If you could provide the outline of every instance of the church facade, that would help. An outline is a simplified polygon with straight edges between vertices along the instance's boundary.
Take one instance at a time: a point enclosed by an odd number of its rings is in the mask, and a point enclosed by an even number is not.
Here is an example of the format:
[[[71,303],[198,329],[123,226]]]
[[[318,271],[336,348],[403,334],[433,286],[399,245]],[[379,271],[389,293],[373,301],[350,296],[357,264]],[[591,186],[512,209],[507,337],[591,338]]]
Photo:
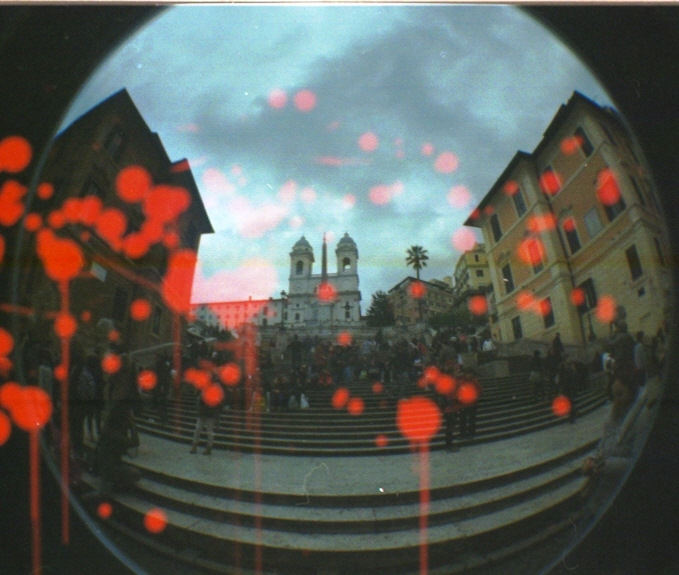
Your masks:
[[[337,272],[328,273],[327,241],[324,235],[323,241],[320,273],[314,273],[315,258],[313,248],[303,235],[294,245],[290,254],[290,266],[289,289],[284,309],[284,321],[294,327],[347,324],[360,321],[361,315],[360,305],[361,295],[359,288],[358,263],[359,255],[356,243],[346,232],[338,243],[335,250]]]

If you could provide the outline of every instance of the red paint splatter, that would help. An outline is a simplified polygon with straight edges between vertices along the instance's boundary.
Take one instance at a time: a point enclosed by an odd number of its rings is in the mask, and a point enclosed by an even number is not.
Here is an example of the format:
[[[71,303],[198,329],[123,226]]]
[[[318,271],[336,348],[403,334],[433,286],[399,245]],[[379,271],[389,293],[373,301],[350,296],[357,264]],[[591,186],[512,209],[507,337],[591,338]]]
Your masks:
[[[149,191],[152,185],[152,178],[146,169],[140,166],[133,165],[125,168],[120,171],[116,178],[115,185],[117,194],[124,202],[133,203],[141,202]]]
[[[470,298],[468,302],[468,307],[471,313],[475,315],[483,315],[487,313],[488,309],[488,303],[486,297],[483,295],[475,295]]]
[[[75,241],[68,239],[59,239],[50,229],[42,229],[37,234],[37,252],[43,263],[46,275],[55,281],[69,281],[78,276],[84,265],[84,258],[81,249]]]
[[[301,200],[305,203],[313,203],[317,198],[317,194],[313,188],[305,188],[300,191],[300,196]]]
[[[36,232],[42,227],[43,223],[42,216],[36,213],[31,213],[26,216],[24,222],[24,226],[27,231],[32,232]]]
[[[539,315],[546,317],[552,311],[552,307],[550,301],[547,299],[542,299],[544,300],[540,300],[537,311],[538,311]]]
[[[97,221],[100,216],[103,209],[103,202],[98,196],[87,196],[82,199],[80,207],[79,221],[89,227],[93,227],[96,225]]]
[[[350,395],[348,390],[345,388],[338,388],[334,393],[332,399],[332,404],[335,409],[342,409],[346,405],[349,400]]]
[[[333,302],[336,298],[336,291],[334,287],[329,283],[325,282],[320,284],[317,292],[317,296],[320,301],[327,302]]]
[[[537,234],[552,231],[556,229],[556,217],[552,214],[538,216],[534,215],[529,216],[527,223],[527,229],[531,232]]]
[[[13,367],[13,362],[6,357],[0,357],[0,378],[8,379],[9,376]]]
[[[460,209],[464,208],[470,203],[471,199],[471,194],[467,188],[462,185],[452,187],[449,191],[447,198],[449,203],[453,208]]]
[[[212,382],[211,373],[206,370],[193,368],[192,367],[186,369],[184,373],[184,379],[199,390],[205,390]]]
[[[80,220],[81,206],[81,199],[74,197],[70,197],[65,200],[62,206],[61,210],[67,222],[72,224],[76,223]]]
[[[157,381],[157,376],[153,371],[149,370],[143,370],[137,375],[137,380],[139,388],[144,391],[150,391],[156,387]]]
[[[489,216],[490,216],[495,213],[495,209],[494,206],[490,205],[484,207],[483,211],[484,215]]]
[[[164,223],[168,223],[178,218],[183,212],[187,210],[191,202],[190,194],[184,188],[162,184],[154,187],[145,197],[143,201],[142,209],[147,218],[154,219]]]
[[[59,381],[63,381],[66,379],[67,375],[67,370],[65,365],[61,364],[57,366],[56,366],[53,371],[54,373],[54,377]]]
[[[572,304],[578,307],[584,304],[586,299],[584,290],[581,288],[574,288],[571,292],[570,296],[570,300]]]
[[[193,250],[183,249],[171,254],[168,261],[168,270],[163,280],[161,289],[163,298],[169,307],[176,313],[188,313],[190,310],[190,302],[193,279],[197,258],[196,254]]]
[[[112,353],[108,353],[103,356],[102,362],[102,368],[104,372],[110,375],[115,373],[119,371],[122,365],[122,361],[119,355]]]
[[[3,171],[14,173],[20,172],[26,168],[30,162],[32,157],[32,147],[26,139],[20,136],[9,136],[0,141],[0,172]]]
[[[144,515],[144,525],[147,531],[154,534],[157,534],[163,531],[167,525],[167,518],[165,512],[158,508],[152,508]]]
[[[100,518],[104,519],[108,519],[112,515],[113,509],[111,504],[107,502],[103,502],[98,505],[97,512]]]
[[[526,291],[521,291],[516,297],[516,301],[518,309],[522,311],[525,311],[531,308],[535,305],[536,301],[534,297],[530,292]]]
[[[54,188],[52,184],[44,182],[38,185],[36,193],[39,199],[44,200],[48,200],[53,196],[54,192]]]
[[[563,139],[560,144],[560,149],[564,155],[571,155],[577,151],[581,147],[583,143],[582,137],[574,135]]]
[[[11,421],[7,415],[4,412],[0,411],[0,446],[5,444],[9,438],[11,434]]]
[[[371,202],[377,205],[383,205],[387,204],[391,201],[392,193],[390,187],[384,184],[380,184],[372,187],[369,191],[369,198]]]
[[[476,220],[480,217],[481,213],[481,211],[477,208],[475,208],[470,215],[470,219],[472,220]]]
[[[86,310],[81,313],[81,320],[86,323],[88,323],[90,320],[91,322],[92,315],[90,311],[88,310]]]
[[[282,109],[287,103],[288,97],[286,92],[280,89],[276,89],[271,91],[268,98],[268,102],[271,108],[278,109]]]
[[[438,393],[445,396],[452,394],[458,384],[455,378],[448,374],[440,373],[434,382],[436,391]]]
[[[529,237],[521,241],[517,249],[517,254],[520,260],[527,264],[535,267],[544,262],[546,255],[544,246],[542,242],[539,238],[533,238]]]
[[[166,233],[162,240],[163,244],[167,249],[172,250],[176,249],[180,243],[180,239],[179,234],[175,231],[171,231]]]
[[[342,202],[344,208],[349,209],[353,208],[355,206],[356,202],[356,197],[352,194],[348,194],[343,197]]]
[[[302,112],[309,112],[315,108],[316,104],[316,95],[312,91],[308,90],[303,90],[296,93],[294,97],[294,103],[297,109]]]
[[[221,385],[217,383],[213,383],[204,389],[202,393],[202,399],[205,404],[211,407],[214,407],[218,405],[223,401],[224,397],[224,391]]]
[[[379,139],[374,133],[370,132],[366,132],[361,135],[358,139],[358,144],[361,149],[365,152],[374,152],[379,146]]]
[[[505,183],[503,187],[503,191],[506,195],[511,196],[515,195],[518,191],[519,190],[519,186],[517,182],[513,180],[510,180]]]
[[[569,414],[571,410],[572,406],[571,401],[565,396],[559,394],[552,402],[552,410],[554,414],[558,417],[563,417]]]
[[[67,224],[67,220],[63,212],[58,210],[53,210],[48,216],[47,221],[49,226],[53,229],[57,230],[62,228]]]
[[[474,384],[470,383],[462,383],[459,388],[457,395],[458,399],[462,404],[466,405],[470,405],[476,402],[478,398],[478,389]]]
[[[221,380],[225,385],[229,386],[233,386],[237,385],[240,381],[241,377],[241,371],[238,365],[234,363],[227,363],[219,369],[218,373]]]
[[[151,311],[151,305],[149,301],[145,299],[140,298],[133,301],[130,306],[130,313],[132,318],[137,321],[143,321],[150,317]]]
[[[596,318],[602,323],[608,323],[612,322],[616,314],[617,303],[614,297],[610,295],[604,295],[598,299],[598,301],[595,313]]]
[[[597,179],[597,187],[596,191],[597,197],[602,204],[608,206],[612,206],[619,202],[621,197],[621,193],[614,172],[608,168],[599,172]]]
[[[57,335],[61,338],[69,339],[77,332],[77,321],[70,313],[60,312],[55,319],[54,329]]]
[[[383,434],[379,434],[376,438],[375,443],[377,447],[382,448],[386,447],[388,444],[388,440],[387,436]]]
[[[278,192],[278,196],[281,201],[288,204],[293,202],[296,196],[297,184],[294,180],[288,180],[281,186]]]
[[[420,396],[416,396],[411,398],[399,400],[397,408],[397,426],[402,434],[409,439],[411,443],[422,444],[429,442],[435,435],[441,427],[442,416],[440,411],[436,404],[430,399]]]
[[[346,331],[342,331],[344,332],[339,333],[337,337],[337,343],[341,346],[346,347],[351,345],[352,341],[352,334]]]
[[[24,212],[25,208],[22,200],[27,192],[27,188],[14,180],[9,180],[4,183],[0,189],[0,225],[9,227],[14,225],[20,219]]]
[[[25,431],[36,431],[42,428],[50,419],[52,412],[52,403],[50,398],[46,391],[36,386],[21,386],[18,392],[13,395],[14,402],[9,407],[10,412],[12,419],[17,426]]]
[[[571,232],[575,230],[575,220],[571,217],[569,217],[564,220],[562,225],[564,230],[567,232]]]
[[[438,155],[435,161],[434,167],[436,171],[447,174],[455,171],[458,167],[459,162],[457,157],[451,152],[447,151]]]
[[[465,227],[461,227],[454,232],[451,237],[451,243],[456,250],[463,252],[473,249],[476,242],[476,239],[473,231]]]
[[[12,335],[4,328],[0,327],[0,356],[5,356],[9,355],[12,351],[14,347],[14,339]]]
[[[425,296],[427,291],[426,286],[422,281],[416,281],[409,284],[408,289],[408,294],[411,298],[416,299],[420,299]]]
[[[383,383],[379,382],[375,382],[372,387],[372,389],[373,393],[378,394],[379,394],[383,393],[384,389]]]
[[[109,331],[108,336],[109,341],[114,342],[116,342],[120,340],[120,332],[114,329]]]
[[[421,154],[425,156],[431,156],[434,152],[434,146],[430,143],[424,143],[421,148]]]
[[[539,181],[541,189],[544,193],[552,196],[557,194],[561,190],[562,184],[561,178],[557,172],[553,170],[547,170],[542,173]]]
[[[96,233],[112,247],[115,249],[119,249],[121,241],[120,239],[127,229],[127,219],[124,213],[120,210],[116,208],[107,208],[101,213],[96,221]]]
[[[364,409],[364,402],[362,398],[359,397],[355,397],[348,400],[347,409],[350,415],[357,416],[363,413]]]

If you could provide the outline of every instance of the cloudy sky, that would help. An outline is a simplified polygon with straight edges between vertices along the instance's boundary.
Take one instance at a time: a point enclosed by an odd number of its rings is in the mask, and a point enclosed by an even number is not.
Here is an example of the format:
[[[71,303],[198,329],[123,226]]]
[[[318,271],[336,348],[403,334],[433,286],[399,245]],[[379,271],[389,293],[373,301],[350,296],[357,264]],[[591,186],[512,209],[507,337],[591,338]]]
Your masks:
[[[304,234],[314,247],[319,274],[322,233],[329,234],[330,272],[335,271],[334,245],[346,231],[358,244],[360,285],[365,313],[373,291],[389,289],[410,272],[405,266],[405,250],[415,243],[427,249],[431,258],[422,279],[450,276],[467,238],[460,226],[519,149],[532,152],[558,108],[577,89],[600,104],[611,105],[610,99],[582,63],[547,30],[517,8],[494,6],[229,6],[177,6],[162,13],[122,44],[85,84],[65,119],[64,126],[114,92],[125,86],[150,128],[159,134],[172,161],[188,158],[216,233],[202,238],[194,302],[274,296],[287,287],[290,247]]]

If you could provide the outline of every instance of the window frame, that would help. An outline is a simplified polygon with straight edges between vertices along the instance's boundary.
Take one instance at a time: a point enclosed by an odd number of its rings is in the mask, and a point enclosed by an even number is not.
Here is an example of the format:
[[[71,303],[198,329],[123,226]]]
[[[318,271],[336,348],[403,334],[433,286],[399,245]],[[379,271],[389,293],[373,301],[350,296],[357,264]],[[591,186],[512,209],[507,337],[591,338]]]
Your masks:
[[[545,329],[547,329],[555,325],[554,307],[551,302],[551,297],[547,297],[539,301],[540,311],[542,316]],[[549,306],[549,310],[545,313],[545,304]]]
[[[523,339],[523,333],[520,314],[511,319],[514,341],[519,341],[517,340]]]
[[[625,250],[625,254],[630,272],[633,283],[634,282],[644,276],[643,268],[639,254],[635,244],[633,244]]]
[[[495,243],[499,242],[502,237],[502,229],[500,224],[498,214],[492,214],[489,219],[491,230]]]
[[[511,265],[508,263],[501,268],[501,273],[506,295],[508,295],[514,291],[516,286],[515,286],[511,269]]]

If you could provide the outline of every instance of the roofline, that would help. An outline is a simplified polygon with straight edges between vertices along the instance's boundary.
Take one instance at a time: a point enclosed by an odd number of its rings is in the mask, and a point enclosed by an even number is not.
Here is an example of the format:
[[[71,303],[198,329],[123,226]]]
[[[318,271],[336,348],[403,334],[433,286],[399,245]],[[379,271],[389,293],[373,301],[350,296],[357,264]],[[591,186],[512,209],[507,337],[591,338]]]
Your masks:
[[[446,284],[446,288],[439,284],[433,283],[430,281],[419,279],[419,281],[416,277],[408,276],[388,290],[387,294],[391,293],[398,288],[404,283],[409,280],[417,282],[418,281],[428,285],[430,285],[440,289],[449,289],[452,291],[453,288]]]

